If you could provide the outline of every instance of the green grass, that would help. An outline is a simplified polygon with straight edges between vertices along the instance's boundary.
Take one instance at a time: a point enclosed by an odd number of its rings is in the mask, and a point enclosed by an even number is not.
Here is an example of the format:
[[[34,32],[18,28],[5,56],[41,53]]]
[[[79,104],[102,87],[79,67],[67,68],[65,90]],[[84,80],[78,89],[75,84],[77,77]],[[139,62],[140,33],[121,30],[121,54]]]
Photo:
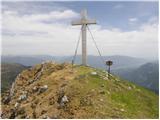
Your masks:
[[[74,67],[77,71],[79,78],[76,78],[72,84],[74,86],[78,86],[77,88],[80,92],[81,93],[78,97],[77,99],[84,97],[88,94],[94,89],[95,91],[94,95],[91,98],[95,103],[100,104],[99,99],[100,98],[104,100],[102,107],[98,109],[104,114],[102,116],[105,118],[133,118],[158,118],[158,112],[159,114],[158,107],[158,96],[152,92],[144,88],[123,80],[118,81],[117,82],[113,76],[111,80],[103,80],[100,76],[105,74],[107,74],[101,71],[103,70],[95,70],[92,68],[80,66],[81,67]],[[89,74],[93,71],[97,71],[98,75],[93,75]],[[105,92],[105,95],[97,93],[101,90]],[[100,116],[100,112],[97,112],[98,116]],[[91,107],[93,109],[96,105],[96,104]],[[80,86],[84,86],[82,90]],[[109,90],[110,94],[106,94]],[[102,88],[101,85],[105,85]],[[131,90],[129,90],[129,87],[131,87]]]

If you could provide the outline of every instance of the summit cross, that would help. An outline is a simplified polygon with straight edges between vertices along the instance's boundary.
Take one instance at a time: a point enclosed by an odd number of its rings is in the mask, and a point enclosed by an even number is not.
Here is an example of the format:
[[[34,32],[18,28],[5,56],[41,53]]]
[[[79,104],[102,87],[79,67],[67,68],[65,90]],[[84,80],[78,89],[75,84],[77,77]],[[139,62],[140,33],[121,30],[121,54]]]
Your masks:
[[[82,65],[87,66],[87,44],[86,39],[87,41],[86,37],[87,39],[87,30],[86,29],[87,25],[94,24],[96,24],[96,20],[90,19],[88,19],[87,14],[87,10],[85,9],[81,11],[81,19],[80,20],[72,21],[72,25],[82,25],[81,34],[82,32]]]

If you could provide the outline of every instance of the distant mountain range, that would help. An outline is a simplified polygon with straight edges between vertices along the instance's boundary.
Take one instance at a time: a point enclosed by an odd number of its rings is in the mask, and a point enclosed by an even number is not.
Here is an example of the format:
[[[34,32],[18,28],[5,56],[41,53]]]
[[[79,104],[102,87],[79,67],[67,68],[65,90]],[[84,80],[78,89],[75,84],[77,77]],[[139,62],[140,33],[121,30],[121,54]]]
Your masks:
[[[32,66],[36,64],[38,64],[44,61],[48,60],[52,60],[60,63],[65,62],[71,62],[73,57],[71,56],[58,56],[40,55],[35,55],[31,56],[2,56],[1,58],[2,62],[13,63],[18,63],[27,66]],[[130,57],[126,56],[121,56],[115,55],[117,56],[103,56],[103,59],[106,60],[112,60],[113,62],[113,64],[112,69],[129,68],[134,68],[139,66],[148,62],[149,61],[141,58]],[[106,69],[106,65],[104,65],[103,61],[102,63],[102,59],[98,56],[94,56],[90,55],[88,57],[88,64],[93,67]],[[75,63],[77,64],[81,64],[81,57],[79,54],[76,58]]]
[[[154,61],[156,62],[148,63],[144,64],[137,68],[127,69],[122,69],[116,70],[113,72],[117,75],[118,75],[123,78],[133,82],[139,85],[150,89],[156,92],[157,94],[159,91],[159,65],[158,61]]]
[[[150,61],[145,59],[132,57],[124,56],[120,56],[116,55],[118,56],[103,56],[103,59],[106,60],[111,60],[113,61],[113,65],[111,67],[111,72],[125,79],[133,82],[139,85],[143,86],[152,90],[157,92],[158,94],[158,87],[159,89],[158,82],[159,80],[158,75],[159,71],[158,66],[158,61],[156,62]],[[44,61],[51,60],[55,61],[59,63],[66,62],[71,62],[72,58],[72,56],[58,56],[40,55],[33,55],[31,56],[2,56],[1,59],[2,62],[11,63],[16,63],[21,64],[25,66],[32,66],[36,64],[38,64]],[[105,65],[104,64],[99,56],[93,56],[89,55],[88,58],[88,62],[89,66],[95,67],[98,68],[107,69],[107,66]],[[81,57],[82,56],[78,55],[75,62],[77,64],[81,64]]]

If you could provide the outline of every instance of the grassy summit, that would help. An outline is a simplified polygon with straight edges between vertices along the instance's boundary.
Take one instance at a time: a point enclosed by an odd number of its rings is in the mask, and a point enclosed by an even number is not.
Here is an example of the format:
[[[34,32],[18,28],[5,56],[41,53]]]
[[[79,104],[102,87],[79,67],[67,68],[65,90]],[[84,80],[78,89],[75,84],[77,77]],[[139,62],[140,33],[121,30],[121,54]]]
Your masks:
[[[30,69],[23,71],[19,77],[17,77],[14,88],[14,93],[12,97],[10,102],[2,105],[2,118],[158,118],[158,96],[152,92],[148,90],[138,86],[132,83],[122,80],[117,77],[112,75],[109,81],[106,76],[106,72],[101,70],[89,67],[75,65],[72,70],[72,66],[69,64],[59,64],[48,62],[49,63],[40,64]],[[23,95],[26,94],[26,98],[22,100],[18,99]]]

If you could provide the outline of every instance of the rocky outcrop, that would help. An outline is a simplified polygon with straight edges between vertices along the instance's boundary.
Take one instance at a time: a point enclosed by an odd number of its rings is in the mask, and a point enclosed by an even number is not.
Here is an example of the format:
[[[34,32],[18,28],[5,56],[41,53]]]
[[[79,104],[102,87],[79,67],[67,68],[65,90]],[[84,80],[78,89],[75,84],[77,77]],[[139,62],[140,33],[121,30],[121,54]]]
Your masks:
[[[46,118],[50,118],[49,116],[44,114],[46,112],[41,112],[41,114],[37,116],[36,107],[39,103],[40,106],[42,104],[39,99],[34,100],[34,98],[42,96],[46,97],[43,94],[49,89],[49,85],[41,83],[44,80],[42,80],[45,75],[48,75],[58,71],[61,70],[67,66],[67,64],[66,63],[62,64],[57,64],[54,62],[50,61],[46,61],[41,64],[34,67],[28,69],[24,71],[16,77],[16,79],[11,88],[8,94],[4,95],[6,96],[2,98],[3,108],[2,114],[2,118],[12,118],[10,119],[19,118],[37,118],[38,116],[43,119]],[[60,99],[62,99],[60,103],[61,106],[64,106],[68,100],[67,96],[64,96]],[[28,106],[30,104],[32,105],[30,105],[32,109],[30,112],[32,111],[32,112],[31,116],[26,110],[24,107],[24,106]],[[56,101],[55,99],[49,99],[49,101],[50,105],[54,105]],[[64,85],[60,86],[62,87],[66,86]],[[7,107],[4,106],[7,105]]]

